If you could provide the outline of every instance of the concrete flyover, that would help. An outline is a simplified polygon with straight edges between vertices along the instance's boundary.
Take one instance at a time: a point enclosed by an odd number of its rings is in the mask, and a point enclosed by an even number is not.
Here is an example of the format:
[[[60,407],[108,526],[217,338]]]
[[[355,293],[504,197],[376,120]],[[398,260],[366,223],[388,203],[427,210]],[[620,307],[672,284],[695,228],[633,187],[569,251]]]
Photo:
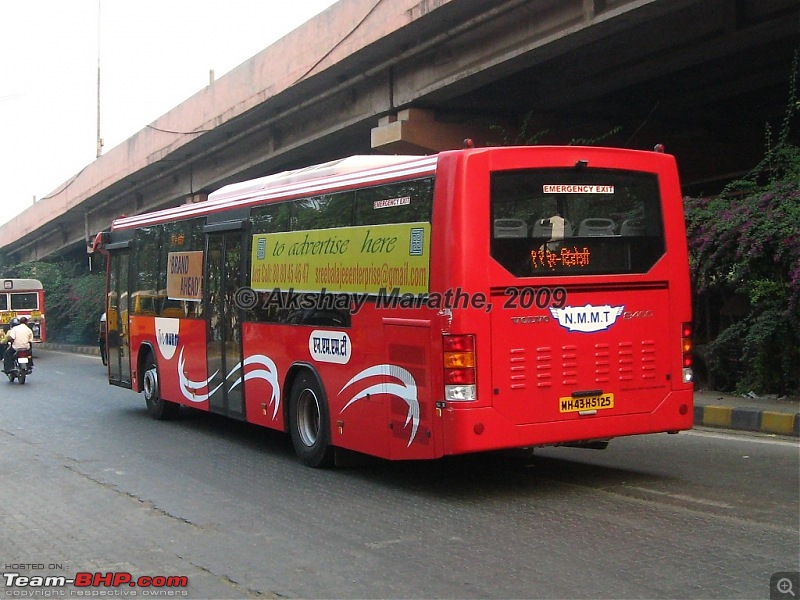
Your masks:
[[[343,0],[216,81],[105,154],[0,229],[0,253],[11,264],[82,250],[97,231],[108,228],[113,218],[198,200],[227,183],[360,153],[427,153],[459,146],[465,136],[479,143],[559,143],[602,138],[602,144],[648,148],[659,142],[677,156],[687,192],[708,193],[755,164],[763,151],[765,121],[778,126],[786,110],[793,55],[800,46],[800,1],[783,0]]]

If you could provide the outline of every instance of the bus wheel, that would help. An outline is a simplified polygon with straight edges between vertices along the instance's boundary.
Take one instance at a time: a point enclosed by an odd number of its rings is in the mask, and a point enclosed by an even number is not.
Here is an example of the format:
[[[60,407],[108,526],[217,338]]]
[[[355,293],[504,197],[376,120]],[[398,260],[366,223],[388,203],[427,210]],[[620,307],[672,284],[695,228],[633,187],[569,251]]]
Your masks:
[[[148,411],[151,417],[157,420],[168,420],[174,418],[178,415],[179,405],[165,400],[160,397],[160,392],[157,366],[151,354],[147,360],[143,378],[143,391]]]
[[[310,372],[306,371],[299,375],[292,388],[289,407],[289,424],[292,442],[297,455],[305,465],[316,468],[321,467],[328,467],[333,465],[333,448],[330,444],[330,423],[327,404],[322,390],[316,379]]]

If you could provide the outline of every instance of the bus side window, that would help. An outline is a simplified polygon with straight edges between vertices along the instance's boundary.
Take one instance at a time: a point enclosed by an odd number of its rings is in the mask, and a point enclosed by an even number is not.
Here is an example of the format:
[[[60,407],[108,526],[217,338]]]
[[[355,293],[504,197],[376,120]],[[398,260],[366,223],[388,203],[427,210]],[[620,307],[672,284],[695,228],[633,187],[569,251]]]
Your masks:
[[[359,189],[356,193],[355,220],[355,225],[367,225],[397,223],[430,222],[432,213],[433,199],[433,178],[426,178],[395,184],[388,184]]]
[[[300,309],[287,315],[286,320],[286,324],[310,325],[336,327],[349,327],[350,323],[349,314],[344,311],[317,309]]]

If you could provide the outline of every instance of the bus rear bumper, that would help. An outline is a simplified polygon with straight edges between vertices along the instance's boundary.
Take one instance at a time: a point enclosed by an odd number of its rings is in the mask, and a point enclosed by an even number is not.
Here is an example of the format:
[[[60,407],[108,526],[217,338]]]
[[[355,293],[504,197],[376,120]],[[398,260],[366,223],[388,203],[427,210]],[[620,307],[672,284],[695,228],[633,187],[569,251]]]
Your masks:
[[[474,408],[459,407],[443,410],[443,455],[450,455],[493,450],[565,444],[598,440],[606,440],[617,437],[653,433],[674,432],[691,429],[693,424],[693,394],[691,390],[671,391],[653,412],[605,416],[601,414],[540,423],[514,424],[492,407]]]

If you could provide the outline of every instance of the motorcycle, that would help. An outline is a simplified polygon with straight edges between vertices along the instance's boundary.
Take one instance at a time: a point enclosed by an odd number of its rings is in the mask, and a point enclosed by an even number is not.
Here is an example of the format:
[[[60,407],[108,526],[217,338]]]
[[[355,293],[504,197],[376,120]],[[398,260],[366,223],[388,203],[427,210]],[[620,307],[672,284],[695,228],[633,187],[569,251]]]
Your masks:
[[[13,383],[16,378],[22,386],[23,384],[24,386],[27,376],[31,374],[33,370],[32,361],[32,352],[28,349],[20,349],[15,352],[13,363],[13,368],[9,371],[5,371],[9,381]]]

